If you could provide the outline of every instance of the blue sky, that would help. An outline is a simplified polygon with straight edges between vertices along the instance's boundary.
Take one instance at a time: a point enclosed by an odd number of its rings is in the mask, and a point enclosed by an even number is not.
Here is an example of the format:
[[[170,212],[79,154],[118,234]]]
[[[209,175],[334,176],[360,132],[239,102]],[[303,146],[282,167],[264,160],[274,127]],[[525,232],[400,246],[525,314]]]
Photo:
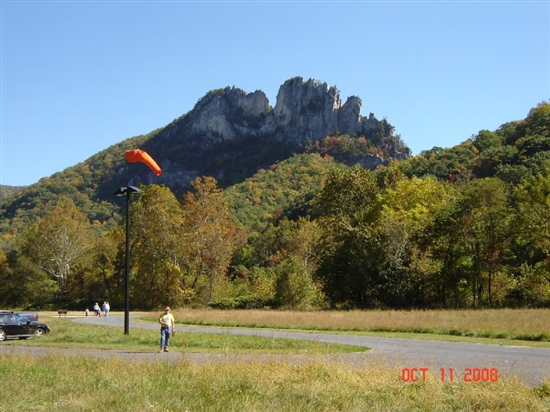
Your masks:
[[[278,89],[287,79],[297,76],[316,79],[338,88],[343,101],[353,94],[363,99],[362,115],[387,119],[415,154],[435,146],[452,147],[484,129],[494,130],[506,122],[525,118],[531,108],[550,97],[550,3],[546,1],[95,1],[1,1],[1,119],[0,184],[27,185],[83,161],[98,152],[129,137],[147,133],[190,111],[198,100],[211,90],[233,85],[247,92],[263,90],[274,107]]]

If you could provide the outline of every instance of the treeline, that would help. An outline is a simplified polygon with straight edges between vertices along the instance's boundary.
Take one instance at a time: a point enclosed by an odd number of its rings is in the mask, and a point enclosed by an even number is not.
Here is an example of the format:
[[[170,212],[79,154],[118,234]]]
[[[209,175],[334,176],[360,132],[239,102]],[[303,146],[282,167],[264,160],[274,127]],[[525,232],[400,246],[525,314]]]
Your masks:
[[[134,309],[152,309],[162,305],[207,305],[224,308],[250,307],[329,308],[457,308],[549,306],[550,302],[550,103],[544,102],[532,109],[526,119],[509,123],[493,132],[483,131],[458,146],[448,149],[434,148],[410,160],[397,162],[373,171],[346,166],[333,160],[333,156],[359,156],[365,152],[377,154],[363,137],[333,136],[311,145],[311,154],[298,155],[276,164],[241,183],[222,190],[214,179],[206,176],[193,181],[193,190],[178,199],[167,187],[154,185],[142,187],[144,192],[131,198],[131,304]],[[4,241],[0,261],[0,306],[45,306],[63,303],[76,305],[107,298],[114,307],[122,305],[125,264],[125,222],[114,226],[90,221],[72,201],[61,201],[43,217],[36,218],[15,237]]]
[[[187,193],[180,202],[167,187],[155,185],[144,187],[140,196],[131,199],[130,215],[131,229],[131,291],[133,308],[152,309],[162,305],[205,304],[213,299],[215,290],[224,287],[223,279],[234,251],[245,241],[244,232],[238,227],[227,207],[227,203],[212,177],[196,178],[193,183],[195,191]],[[113,229],[107,229],[98,223],[92,224],[72,201],[62,200],[43,217],[35,219],[17,239],[7,253],[0,253],[0,306],[34,306],[40,309],[62,304],[71,309],[81,308],[101,299],[109,300],[113,308],[122,307],[125,281],[125,248],[126,244],[125,221]]]

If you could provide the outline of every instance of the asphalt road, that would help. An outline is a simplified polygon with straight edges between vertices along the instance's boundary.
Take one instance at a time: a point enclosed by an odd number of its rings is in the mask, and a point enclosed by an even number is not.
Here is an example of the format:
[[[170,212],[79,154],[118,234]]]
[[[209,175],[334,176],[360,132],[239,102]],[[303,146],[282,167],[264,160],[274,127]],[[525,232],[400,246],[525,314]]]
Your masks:
[[[208,327],[194,327],[178,325],[178,334],[194,332],[259,336],[273,338],[284,338],[353,345],[370,348],[369,352],[329,355],[321,355],[331,360],[350,363],[357,367],[382,362],[401,369],[402,379],[422,379],[423,374],[435,374],[439,379],[450,380],[450,368],[452,368],[454,382],[486,380],[490,373],[498,372],[499,379],[513,377],[518,377],[527,384],[538,385],[550,381],[550,349],[478,344],[395,338],[371,337],[337,334],[279,331],[256,329]],[[232,359],[283,359],[293,361],[302,361],[310,355],[235,355],[173,352],[165,353],[157,353],[154,347],[150,352],[120,351],[116,350],[104,351],[86,351],[68,348],[64,353],[88,353],[95,356],[108,357],[112,356],[145,359],[163,359],[171,361],[182,359],[194,362],[207,362]],[[77,322],[118,327],[123,331],[123,316],[115,315],[107,317],[76,318]],[[58,349],[25,347],[13,345],[0,345],[0,354],[8,352],[30,352],[38,355],[60,350]],[[159,329],[157,324],[135,322],[130,319],[130,334],[134,328]],[[443,378],[441,374],[442,367],[445,373]]]

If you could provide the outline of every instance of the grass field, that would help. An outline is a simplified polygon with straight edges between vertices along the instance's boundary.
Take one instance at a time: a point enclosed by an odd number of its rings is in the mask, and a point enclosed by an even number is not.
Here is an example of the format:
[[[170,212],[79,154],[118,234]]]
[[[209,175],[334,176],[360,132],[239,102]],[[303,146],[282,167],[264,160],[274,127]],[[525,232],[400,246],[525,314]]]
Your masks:
[[[428,375],[426,381],[403,382],[400,369],[390,369],[384,361],[358,366],[328,360],[320,354],[342,352],[345,348],[323,346],[314,348],[294,347],[283,340],[230,336],[231,340],[224,340],[223,335],[195,334],[173,350],[190,351],[245,353],[319,353],[302,362],[285,361],[284,355],[276,361],[239,360],[198,363],[181,360],[175,362],[128,360],[59,354],[42,356],[14,355],[1,349],[6,345],[36,345],[104,349],[115,348],[155,350],[158,343],[158,331],[133,329],[129,336],[123,335],[120,329],[80,324],[44,313],[40,318],[52,328],[52,334],[28,341],[3,342],[0,347],[0,373],[9,384],[3,386],[0,404],[0,411],[186,411],[403,411],[550,411],[550,381],[533,388],[514,378],[503,378],[493,382],[443,382],[434,375]],[[174,310],[178,323],[342,331],[420,331],[424,336],[436,331],[454,328],[467,334],[476,333],[499,339],[501,334],[533,336],[548,334],[550,310],[517,311],[345,312],[214,311],[210,310]],[[157,313],[143,313],[141,317],[156,322]]]
[[[199,365],[181,361],[173,363],[161,362],[129,362],[125,360],[63,355],[40,357],[1,355],[0,360],[0,373],[9,384],[3,385],[0,411],[65,411],[210,411],[214,412],[237,411],[505,411],[550,411],[550,385],[531,388],[516,380],[504,380],[488,383],[443,383],[429,376],[426,382],[408,383],[402,381],[399,370],[376,365],[358,368],[317,358],[301,363],[277,361],[256,361],[220,362]]]
[[[322,331],[403,333],[425,335],[439,335],[457,337],[513,340],[550,343],[550,309],[527,309],[475,310],[391,311],[335,311],[311,312],[256,310],[186,310],[173,311],[176,321],[181,324],[265,328],[281,328]],[[144,318],[155,322],[158,314],[143,314]],[[549,347],[550,345],[539,345]]]
[[[36,346],[70,348],[87,348],[104,350],[111,349],[123,349],[129,351],[145,351],[156,352],[159,348],[159,330],[153,330],[133,328],[129,335],[123,335],[121,328],[117,328],[79,323],[74,322],[72,318],[59,317],[50,313],[41,313],[39,318],[41,322],[47,323],[52,332],[44,335],[39,339],[2,341],[2,345]],[[285,354],[316,353],[321,354],[355,352],[365,351],[366,348],[356,346],[332,344],[311,341],[251,336],[244,336],[224,334],[214,335],[207,333],[181,333],[171,339],[170,346],[173,351],[190,352],[229,353],[241,353],[262,354],[266,353]]]

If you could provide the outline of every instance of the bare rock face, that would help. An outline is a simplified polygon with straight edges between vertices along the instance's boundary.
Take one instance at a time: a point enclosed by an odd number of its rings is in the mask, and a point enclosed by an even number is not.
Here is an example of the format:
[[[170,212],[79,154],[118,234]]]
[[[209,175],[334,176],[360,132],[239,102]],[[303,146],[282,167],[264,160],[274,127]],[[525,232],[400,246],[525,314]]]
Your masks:
[[[223,140],[233,140],[245,135],[258,133],[258,126],[270,109],[269,103],[265,94],[261,91],[247,94],[240,89],[227,87],[210,92],[197,103],[193,110],[176,121],[172,131],[169,125],[166,132],[172,135],[174,131],[178,134],[182,133],[189,136],[201,136],[201,147],[206,148]]]
[[[282,139],[299,144],[303,143],[308,139],[316,140],[336,132],[338,124],[339,111],[341,107],[341,101],[338,90],[334,87],[330,87],[325,83],[321,83],[312,79],[305,82],[300,78],[293,78],[284,83],[278,92],[276,105],[270,116],[264,129],[267,132],[276,132],[277,139]]]
[[[351,134],[365,137],[373,144],[381,148],[385,158],[369,155],[357,161],[372,170],[381,164],[387,164],[391,158],[402,159],[411,157],[410,150],[398,138],[393,136],[393,127],[384,120],[380,121],[371,113],[368,118],[361,115],[362,101],[358,96],[350,96],[343,105],[337,88],[313,79],[305,80],[299,76],[286,81],[279,89],[274,107],[270,106],[267,96],[260,89],[249,94],[234,86],[210,91],[198,101],[193,109],[162,129],[154,138],[147,142],[145,149],[156,158],[164,173],[157,181],[172,187],[186,187],[192,177],[205,174],[232,182],[303,150],[308,142],[340,134]],[[144,181],[143,177],[136,176],[135,182]]]
[[[192,111],[183,116],[173,125],[178,131],[190,135],[201,135],[202,147],[208,147],[222,140],[232,140],[245,136],[272,136],[278,140],[303,145],[308,139],[315,140],[337,133],[359,133],[368,120],[360,115],[362,103],[360,98],[355,96],[349,97],[343,106],[337,89],[313,79],[305,81],[298,76],[285,82],[279,90],[275,107],[271,108],[265,94],[259,90],[248,94],[240,89],[229,87],[210,92],[198,102]]]
[[[346,130],[345,134],[346,133],[360,133],[364,122],[364,120],[360,113],[362,105],[362,102],[360,98],[356,96],[350,96],[345,103],[339,110],[338,123],[338,127],[339,131]]]

